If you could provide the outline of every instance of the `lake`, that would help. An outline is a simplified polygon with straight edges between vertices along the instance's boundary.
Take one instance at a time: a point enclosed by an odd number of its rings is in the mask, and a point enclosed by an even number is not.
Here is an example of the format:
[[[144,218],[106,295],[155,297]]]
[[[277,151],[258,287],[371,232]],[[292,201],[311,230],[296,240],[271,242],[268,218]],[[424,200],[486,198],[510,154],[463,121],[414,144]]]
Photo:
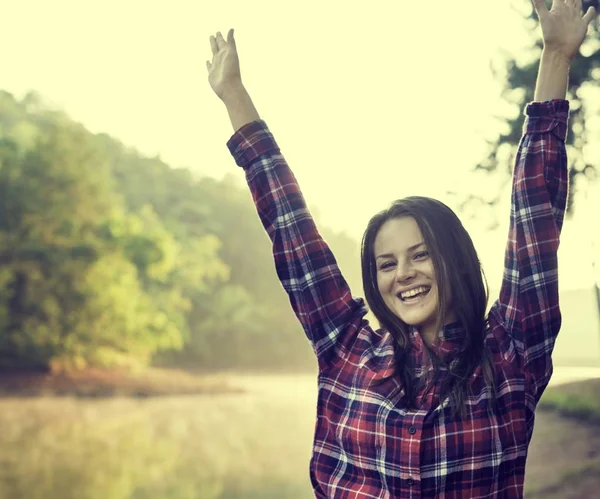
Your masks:
[[[0,499],[223,499],[236,498],[259,499],[313,499],[308,472],[316,410],[316,375],[238,375],[232,377],[233,384],[248,390],[246,394],[167,397],[143,399],[5,398],[0,400]],[[600,375],[600,369],[578,370],[556,368],[553,384]]]

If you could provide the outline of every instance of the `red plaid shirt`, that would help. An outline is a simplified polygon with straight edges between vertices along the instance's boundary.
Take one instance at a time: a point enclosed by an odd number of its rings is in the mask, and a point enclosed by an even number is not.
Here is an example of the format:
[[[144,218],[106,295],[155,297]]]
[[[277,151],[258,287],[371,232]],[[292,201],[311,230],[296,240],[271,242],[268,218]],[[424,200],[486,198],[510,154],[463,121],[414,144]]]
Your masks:
[[[262,224],[272,241],[276,271],[318,360],[318,403],[310,477],[317,498],[457,498],[522,497],[527,450],[532,435],[535,408],[552,375],[551,355],[561,323],[558,290],[557,252],[568,190],[567,160],[565,144],[569,106],[566,100],[530,103],[514,172],[510,226],[504,264],[505,268],[500,294],[489,312],[490,331],[484,342],[495,360],[498,387],[497,408],[493,411],[481,368],[477,368],[470,381],[473,395],[467,398],[468,418],[452,420],[447,400],[440,402],[431,390],[426,403],[417,410],[406,410],[402,403],[403,389],[395,377],[374,388],[371,382],[390,375],[394,369],[393,337],[383,329],[374,330],[364,317],[367,312],[364,300],[353,296],[329,248],[315,226],[297,182],[263,119],[243,125],[226,144],[238,165],[243,168]],[[462,333],[459,323],[444,327],[439,348],[451,356]],[[431,367],[425,356],[421,337],[413,327],[415,377]]]

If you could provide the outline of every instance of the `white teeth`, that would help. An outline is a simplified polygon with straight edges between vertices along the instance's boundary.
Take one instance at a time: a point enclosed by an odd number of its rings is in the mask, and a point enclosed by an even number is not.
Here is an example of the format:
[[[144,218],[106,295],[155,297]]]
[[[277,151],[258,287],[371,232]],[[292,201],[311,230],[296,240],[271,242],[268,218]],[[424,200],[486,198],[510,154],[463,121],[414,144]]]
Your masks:
[[[420,287],[400,294],[400,297],[403,299],[409,298],[421,293],[427,292],[430,288],[422,287]]]

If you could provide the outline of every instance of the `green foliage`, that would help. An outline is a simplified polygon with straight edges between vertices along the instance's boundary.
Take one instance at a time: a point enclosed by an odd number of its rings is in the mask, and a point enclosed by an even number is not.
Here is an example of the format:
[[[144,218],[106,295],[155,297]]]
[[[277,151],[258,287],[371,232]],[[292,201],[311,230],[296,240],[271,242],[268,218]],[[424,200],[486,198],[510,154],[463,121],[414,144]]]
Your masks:
[[[573,393],[566,393],[559,390],[547,389],[537,406],[544,409],[556,410],[562,415],[575,418],[579,420],[588,421],[594,423],[600,423],[600,403],[596,398]]]
[[[568,198],[567,216],[572,216],[577,205],[575,201],[585,188],[586,179],[592,179],[597,176],[598,166],[598,158],[593,156],[586,146],[597,138],[588,134],[588,124],[593,120],[597,120],[600,113],[600,101],[597,97],[597,84],[600,73],[600,38],[599,21],[597,19],[591,23],[589,31],[580,53],[571,66],[567,99],[571,103],[567,143],[570,171],[570,194]],[[507,54],[503,70],[492,67],[492,71],[497,79],[506,83],[502,96],[512,106],[513,112],[508,116],[498,116],[499,120],[505,123],[504,129],[495,140],[488,141],[488,156],[475,167],[475,171],[491,173],[502,172],[507,182],[511,178],[517,149],[522,133],[525,118],[524,109],[526,104],[533,101],[543,43],[538,21],[532,3],[528,0],[518,3],[524,15],[523,28],[530,31],[532,44],[526,58],[517,59],[513,54]],[[500,189],[493,192],[477,191],[463,196],[461,203],[462,210],[475,216],[482,213],[486,216],[496,216],[487,207],[496,205],[504,192]],[[583,13],[593,6],[600,12],[600,2],[596,0],[583,0]],[[497,227],[499,221],[495,220],[489,225],[493,228]]]
[[[4,364],[63,367],[83,367],[90,364],[141,366],[149,362],[152,354],[160,348],[183,346],[184,319],[182,315],[188,305],[182,297],[171,289],[153,295],[147,291],[164,285],[174,267],[178,245],[149,207],[143,207],[138,213],[126,212],[123,202],[115,188],[108,159],[89,132],[61,116],[46,110],[36,114],[26,111],[27,100],[21,104],[21,117],[15,112],[19,105],[4,94],[0,102],[7,105],[0,109],[2,144],[0,152],[0,259],[2,266],[0,301],[0,358]]]
[[[19,101],[6,92],[0,92],[0,323],[0,365],[75,368],[90,366],[125,366],[139,369],[149,364],[207,369],[314,369],[314,356],[274,270],[271,244],[260,222],[241,169],[232,162],[231,171],[221,182],[211,178],[196,179],[188,169],[172,169],[159,158],[147,158],[105,134],[94,135],[62,113],[48,109],[34,92]],[[358,245],[348,237],[322,229],[354,291],[361,289]]]

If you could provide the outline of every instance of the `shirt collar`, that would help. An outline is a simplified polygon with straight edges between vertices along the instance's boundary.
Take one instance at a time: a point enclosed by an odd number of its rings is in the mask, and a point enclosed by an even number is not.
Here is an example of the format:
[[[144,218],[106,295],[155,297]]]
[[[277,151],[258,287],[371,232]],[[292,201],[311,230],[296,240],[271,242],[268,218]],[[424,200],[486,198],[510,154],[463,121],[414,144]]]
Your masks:
[[[431,347],[436,354],[445,361],[449,363],[456,358],[456,355],[465,335],[465,330],[459,321],[456,321],[443,326],[439,333],[439,342]],[[419,335],[418,328],[414,326],[410,326],[409,330],[412,339],[417,341],[417,345],[424,347],[422,339],[416,337]]]
[[[461,325],[460,321],[456,321],[443,326],[438,335],[441,341],[446,341],[459,342],[463,337],[464,333],[464,329]],[[409,326],[409,331],[411,336],[415,338],[418,333],[418,328],[415,326]]]
[[[464,336],[465,331],[460,322],[461,321],[455,321],[455,322],[445,325],[440,332],[439,336],[442,341],[447,341],[459,343],[461,342]]]

